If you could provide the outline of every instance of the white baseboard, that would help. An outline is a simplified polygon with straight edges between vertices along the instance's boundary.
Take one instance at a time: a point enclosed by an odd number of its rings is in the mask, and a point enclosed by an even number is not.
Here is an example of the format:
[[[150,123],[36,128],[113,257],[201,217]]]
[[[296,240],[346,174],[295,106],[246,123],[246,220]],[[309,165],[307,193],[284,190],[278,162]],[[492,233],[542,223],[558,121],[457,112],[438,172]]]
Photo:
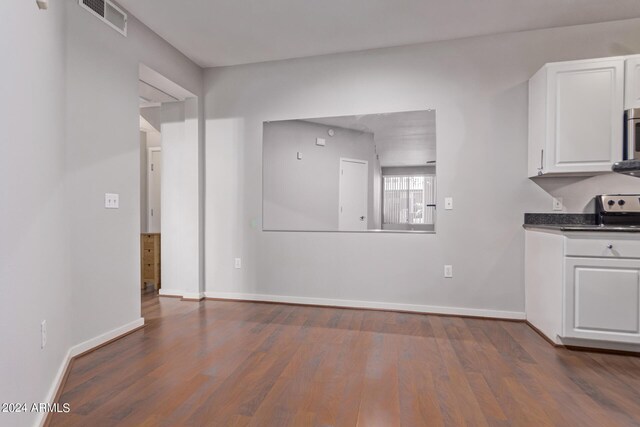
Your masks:
[[[94,338],[90,339],[72,347],[70,351],[72,358],[78,355],[105,343],[106,342],[144,325],[144,319],[142,317],[131,322],[107,332]]]
[[[205,297],[210,298],[236,300],[242,300],[313,305],[352,308],[360,308],[411,312],[429,314],[437,314],[467,316],[506,319],[513,320],[525,320],[525,312],[479,309],[456,307],[450,307],[395,303],[349,300],[318,298],[257,294],[236,293],[218,292],[214,291],[212,292],[205,292]]]
[[[605,341],[600,341],[584,339],[566,338],[557,337],[556,341],[558,344],[568,346],[580,347],[589,349],[590,348],[609,350],[622,351],[627,352],[640,353],[640,345],[631,343],[620,343]]]
[[[204,292],[201,292],[197,293],[183,293],[181,297],[185,300],[190,300],[197,301],[201,300],[205,298],[205,296]]]
[[[114,329],[103,334],[74,346],[69,349],[56,375],[48,393],[45,402],[51,403],[55,403],[54,400],[58,391],[61,386],[70,363],[74,357],[85,352],[101,345],[115,338],[125,334],[144,325],[144,318],[140,318],[129,323]],[[39,413],[34,425],[43,426],[48,413]]]
[[[205,298],[205,292],[190,292],[182,290],[174,289],[165,289],[161,288],[159,291],[159,295],[162,296],[180,297],[186,300],[192,300],[197,301]]]
[[[183,290],[175,289],[169,289],[161,288],[158,292],[160,296],[182,297],[184,292]]]
[[[53,403],[58,390],[62,385],[63,380],[72,358],[71,353],[71,349],[69,349],[64,359],[57,372],[53,382],[46,397],[45,402]],[[44,424],[48,414],[44,412],[38,414],[34,425],[42,427]]]

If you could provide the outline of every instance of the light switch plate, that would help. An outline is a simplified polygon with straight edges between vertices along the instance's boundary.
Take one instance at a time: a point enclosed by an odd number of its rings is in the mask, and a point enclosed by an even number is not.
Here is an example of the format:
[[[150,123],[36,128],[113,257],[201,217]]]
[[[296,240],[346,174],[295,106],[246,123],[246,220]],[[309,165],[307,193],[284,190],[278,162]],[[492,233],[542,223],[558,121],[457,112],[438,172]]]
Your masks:
[[[316,138],[316,145],[319,146],[325,146],[326,144],[326,140],[323,138]]]
[[[453,270],[452,265],[444,265],[444,277],[447,278],[452,278],[453,276]]]
[[[297,158],[298,160],[302,160],[303,157],[302,152],[297,152]]]
[[[241,269],[242,265],[241,258],[235,258],[234,263],[234,267],[237,269]]]
[[[444,201],[445,206],[445,210],[452,210],[453,208],[453,198],[451,197],[446,197]]]
[[[105,208],[108,209],[119,209],[119,194],[115,193],[105,193]]]

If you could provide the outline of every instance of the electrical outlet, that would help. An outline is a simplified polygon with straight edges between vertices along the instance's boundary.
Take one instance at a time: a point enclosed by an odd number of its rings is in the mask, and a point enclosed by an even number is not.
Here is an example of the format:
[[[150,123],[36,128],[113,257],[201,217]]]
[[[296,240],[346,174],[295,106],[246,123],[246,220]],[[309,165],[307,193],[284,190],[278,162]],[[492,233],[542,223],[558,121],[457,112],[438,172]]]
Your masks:
[[[563,209],[563,198],[559,197],[554,197],[553,199],[553,203],[552,207],[553,211],[562,211]]]
[[[236,269],[241,269],[242,265],[242,263],[241,258],[235,258],[234,265]]]
[[[452,278],[453,276],[453,269],[452,265],[444,265],[444,277],[447,278]]]
[[[119,209],[119,194],[115,193],[105,193],[105,208],[108,209]]]
[[[47,327],[46,320],[42,320],[41,325],[41,349],[44,349],[46,345],[47,341]]]
[[[453,208],[453,198],[451,197],[446,197],[444,200],[444,206],[445,210],[452,210]]]

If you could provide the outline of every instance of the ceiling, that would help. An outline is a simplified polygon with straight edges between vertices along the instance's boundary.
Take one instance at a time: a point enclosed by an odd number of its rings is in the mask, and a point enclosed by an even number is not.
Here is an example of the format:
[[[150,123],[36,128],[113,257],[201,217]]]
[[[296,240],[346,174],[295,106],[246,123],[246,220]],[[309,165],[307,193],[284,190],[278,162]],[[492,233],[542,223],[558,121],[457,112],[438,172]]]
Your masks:
[[[436,123],[434,110],[376,114],[307,119],[305,121],[321,124],[338,128],[343,128],[372,133],[374,137],[375,144],[380,163],[382,167],[395,166],[412,166],[427,165],[436,160]]]
[[[163,102],[172,102],[179,100],[173,96],[166,93],[160,89],[153,86],[145,81],[139,80],[139,89],[140,107],[143,108],[143,107],[158,106]]]
[[[515,31],[573,25],[640,17],[640,1],[636,0],[344,0],[188,0],[118,0],[128,11],[199,65],[205,67],[223,66],[360,50]]]

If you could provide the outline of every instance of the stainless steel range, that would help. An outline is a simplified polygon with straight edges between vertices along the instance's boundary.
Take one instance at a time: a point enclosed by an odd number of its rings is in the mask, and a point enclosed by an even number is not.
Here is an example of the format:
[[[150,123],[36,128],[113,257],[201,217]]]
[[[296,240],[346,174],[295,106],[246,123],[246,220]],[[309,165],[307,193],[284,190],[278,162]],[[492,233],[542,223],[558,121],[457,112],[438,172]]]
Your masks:
[[[626,226],[635,227],[640,226],[640,194],[623,195],[617,194],[612,194],[608,195],[602,195],[596,196],[596,221],[597,225],[608,226]]]

